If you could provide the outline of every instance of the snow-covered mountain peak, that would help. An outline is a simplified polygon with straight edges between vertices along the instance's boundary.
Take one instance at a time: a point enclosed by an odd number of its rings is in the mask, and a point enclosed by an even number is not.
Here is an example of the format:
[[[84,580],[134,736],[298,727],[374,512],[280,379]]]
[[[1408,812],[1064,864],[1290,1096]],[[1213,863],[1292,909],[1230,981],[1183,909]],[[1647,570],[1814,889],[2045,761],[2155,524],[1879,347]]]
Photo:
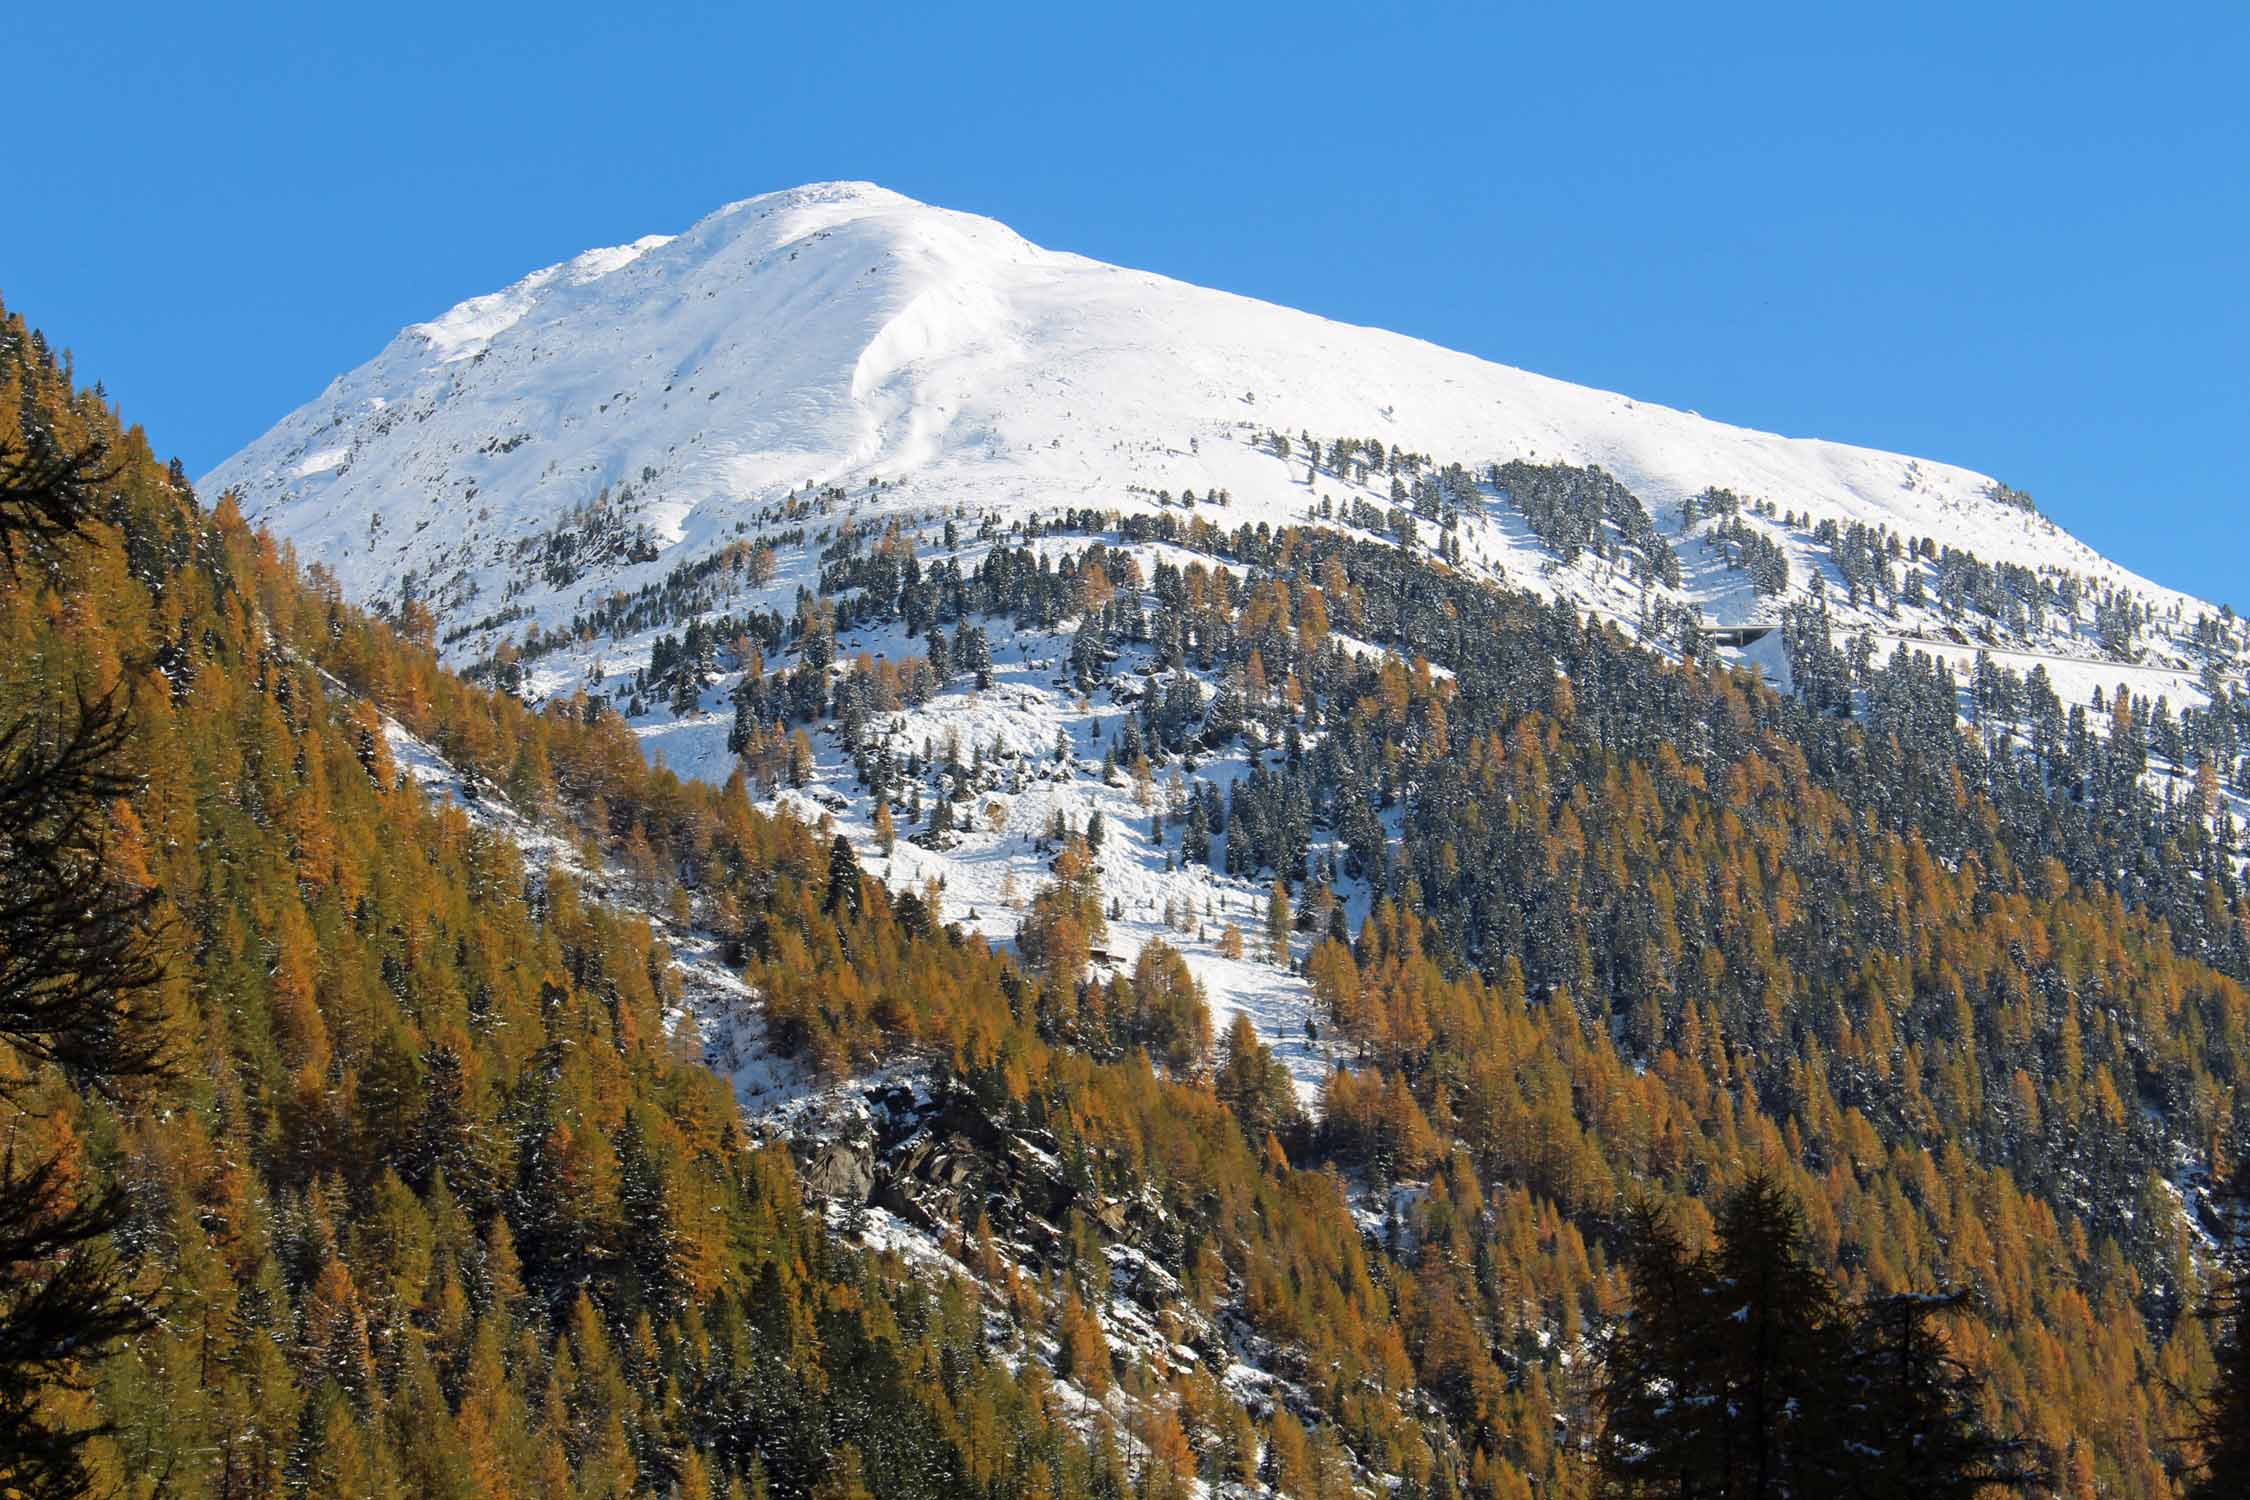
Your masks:
[[[468,299],[435,318],[407,326],[401,337],[422,339],[438,363],[453,363],[484,352],[495,338],[550,298],[562,298],[634,263],[650,253],[671,245],[673,265],[655,274],[676,277],[681,266],[704,264],[722,256],[756,258],[866,218],[935,212],[905,196],[868,182],[829,182],[755,196],[722,206],[679,235],[648,235],[622,246],[597,248],[536,272],[498,292]]]
[[[1865,527],[1906,545],[1922,540],[2134,597],[2152,613],[2189,622],[2209,607],[2134,577],[2083,546],[1980,473],[1902,455],[1764,433],[1511,369],[1425,343],[1034,246],[995,220],[935,207],[869,183],[835,181],[752,197],[717,210],[680,233],[589,252],[407,328],[387,347],[204,479],[330,568],[355,599],[421,598],[435,609],[459,660],[485,656],[525,620],[553,630],[603,596],[644,586],[771,523],[776,506],[808,490],[848,493],[854,516],[955,507],[1012,517],[1076,506],[1129,513],[1223,493],[1222,524],[1295,522],[1392,504],[1398,464],[1306,469],[1304,436],[1487,474],[1509,461],[1599,466],[1628,488],[1689,565],[1683,583],[1658,594],[1722,620],[1774,615],[1783,601],[1748,585],[1741,527],[1765,534],[1792,567],[1785,595],[1844,582],[1820,528]],[[1495,492],[1473,516],[1460,562],[1622,617],[1645,608],[1644,592],[1547,554]],[[591,566],[542,570],[525,559],[598,506],[620,536]],[[1740,498],[1743,519],[1713,543],[1681,504],[1714,488]],[[1905,639],[1928,633],[1875,612],[1866,623]],[[1275,435],[1296,439],[1296,458],[1279,458]]]

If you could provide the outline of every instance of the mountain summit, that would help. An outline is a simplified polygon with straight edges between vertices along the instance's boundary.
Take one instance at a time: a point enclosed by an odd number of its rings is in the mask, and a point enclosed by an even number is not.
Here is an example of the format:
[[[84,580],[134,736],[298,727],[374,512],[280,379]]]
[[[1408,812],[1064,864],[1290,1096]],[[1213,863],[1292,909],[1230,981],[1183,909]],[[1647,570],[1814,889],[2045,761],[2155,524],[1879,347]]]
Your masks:
[[[741,535],[752,512],[808,487],[864,493],[867,507],[966,506],[1013,515],[1077,506],[1134,512],[1177,494],[1228,495],[1227,523],[1301,520],[1323,494],[1348,503],[1345,487],[1275,459],[1261,435],[1348,437],[1448,463],[1598,466],[1636,495],[1664,533],[1691,532],[1678,503],[1713,490],[1803,521],[1771,529],[1801,588],[1819,572],[1814,529],[1861,525],[2128,590],[2165,616],[2205,608],[2111,566],[1984,475],[1924,459],[1763,433],[1504,367],[1429,344],[1035,246],[997,221],[925,205],[869,183],[815,184],[729,204],[681,233],[588,252],[402,330],[387,347],[204,478],[205,491],[239,490],[245,510],[333,570],[354,599],[422,598],[455,630],[507,611],[558,625],[598,592],[640,586]],[[1462,559],[1622,618],[1640,596],[1563,576],[1510,525],[1470,539]],[[523,550],[598,504],[629,521],[636,540],[591,574],[525,576]],[[1772,612],[1733,569],[1697,569],[1692,546],[1682,601],[1720,620]],[[465,659],[496,644],[491,630],[459,636],[454,654]]]

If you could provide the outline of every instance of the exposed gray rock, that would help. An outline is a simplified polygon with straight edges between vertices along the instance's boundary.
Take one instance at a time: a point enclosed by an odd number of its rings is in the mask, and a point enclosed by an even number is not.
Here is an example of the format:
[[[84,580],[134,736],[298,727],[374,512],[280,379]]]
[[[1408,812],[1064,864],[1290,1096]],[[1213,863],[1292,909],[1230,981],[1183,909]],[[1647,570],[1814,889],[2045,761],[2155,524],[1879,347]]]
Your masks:
[[[872,1153],[868,1148],[848,1142],[832,1140],[819,1145],[804,1168],[803,1181],[806,1192],[814,1198],[850,1207],[858,1207],[868,1203],[874,1190],[876,1178]]]

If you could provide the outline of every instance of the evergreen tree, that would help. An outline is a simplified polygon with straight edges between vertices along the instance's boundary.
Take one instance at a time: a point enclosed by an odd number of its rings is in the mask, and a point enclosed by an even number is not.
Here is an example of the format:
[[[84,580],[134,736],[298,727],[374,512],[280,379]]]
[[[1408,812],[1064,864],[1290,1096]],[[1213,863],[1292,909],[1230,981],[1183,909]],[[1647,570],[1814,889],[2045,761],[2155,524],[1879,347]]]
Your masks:
[[[135,1297],[107,1242],[127,1216],[121,1191],[86,1188],[66,1143],[26,1154],[17,1142],[43,1138],[35,1123],[57,1109],[46,1088],[57,1074],[70,1086],[101,1089],[160,1070],[162,1047],[155,1005],[162,969],[148,933],[156,893],[121,877],[111,861],[112,808],[142,789],[126,757],[131,728],[120,689],[77,692],[70,706],[48,706],[10,682],[6,699],[28,704],[0,729],[0,1060],[0,1111],[8,1144],[0,1159],[0,1492],[28,1497],[77,1495],[87,1487],[80,1452],[97,1428],[57,1416],[45,1397],[53,1388],[84,1388],[90,1361],[151,1322],[152,1308]],[[104,470],[99,446],[64,455],[38,442],[25,451],[0,445],[0,574],[13,584],[86,529]]]
[[[822,908],[831,916],[855,919],[860,915],[862,906],[861,874],[856,856],[848,840],[841,834],[836,834],[832,840],[829,852],[826,892]]]
[[[1726,1416],[1721,1423],[1720,1472],[1728,1495],[1750,1500],[1816,1497],[1837,1487],[1848,1470],[1838,1377],[1847,1343],[1833,1286],[1809,1256],[1802,1209],[1775,1177],[1761,1169],[1731,1192],[1721,1207],[1709,1273],[1716,1386]]]
[[[1690,1254],[1668,1213],[1643,1203],[1628,1213],[1621,1252],[1632,1296],[1631,1311],[1607,1342],[1598,1404],[1603,1423],[1597,1451],[1605,1494],[1637,1500],[1814,1500],[1828,1496],[1974,1496],[2042,1483],[2020,1442],[1994,1434],[1981,1417],[1982,1385],[1949,1352],[1935,1319],[1963,1302],[1959,1296],[1891,1296],[1846,1311],[1808,1251],[1801,1207],[1772,1174],[1761,1169],[1729,1192],[1720,1206],[1712,1248]]]
[[[1606,1494],[1622,1499],[1679,1500],[1719,1492],[1713,1477],[1719,1466],[1721,1409],[1709,1367],[1711,1290],[1708,1264],[1688,1251],[1670,1214],[1645,1201],[1631,1207],[1624,1229],[1621,1259],[1631,1293],[1630,1312],[1611,1333],[1606,1345],[1598,1403],[1601,1425],[1597,1450]]]
[[[1963,1312],[1968,1300],[1965,1291],[1941,1295],[1907,1293],[1873,1299],[1855,1310],[1852,1354],[1846,1370],[1849,1494],[1869,1497],[1904,1495],[1970,1500],[2004,1488],[2020,1490],[2044,1483],[2046,1475],[2031,1459],[2024,1441],[1995,1433],[1982,1417],[1984,1382],[1952,1353],[1938,1319]]]

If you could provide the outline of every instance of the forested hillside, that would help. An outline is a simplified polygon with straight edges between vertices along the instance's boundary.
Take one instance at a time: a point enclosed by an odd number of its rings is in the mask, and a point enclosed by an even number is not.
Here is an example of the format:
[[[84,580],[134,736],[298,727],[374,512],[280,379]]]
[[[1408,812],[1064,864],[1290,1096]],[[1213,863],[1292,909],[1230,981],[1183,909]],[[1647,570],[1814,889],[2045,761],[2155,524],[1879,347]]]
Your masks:
[[[651,767],[615,708],[579,695],[537,709],[440,669],[427,611],[370,618],[218,500],[208,508],[36,333],[0,323],[0,437],[16,455],[103,453],[79,478],[92,518],[75,533],[30,537],[0,595],[0,721],[46,723],[115,688],[130,728],[100,844],[161,971],[146,1005],[165,1070],[99,1090],[68,1062],[5,1045],[10,1150],[64,1165],[40,1212],[118,1192],[101,1245],[6,1269],[19,1289],[80,1254],[114,1256],[132,1337],[71,1351],[36,1399],[102,1490],[137,1496],[1042,1496],[1234,1493],[1584,1496],[1617,1470],[1598,1373],[1657,1269],[1735,1264],[1747,1202],[1801,1205],[1804,1267],[1855,1309],[1890,1293],[1952,1293],[1929,1326],[1987,1384],[1962,1390],[2069,1497],[2174,1495],[2198,1451],[2181,1393],[2210,1382],[2212,1329],[2196,1317],[2224,1227],[2202,1198],[2243,1142],[2250,914],[2219,798],[2149,790],[2152,753],[2194,788],[2241,745],[2225,710],[2180,725],[2113,703],[2101,730],[1996,677],[1984,734],[1958,728],[1953,683],[1928,662],[1852,663],[1802,618],[1792,648],[1842,695],[1785,698],[1722,663],[1672,663],[1563,607],[1468,580],[1427,557],[1330,531],[1072,516],[1069,557],[996,546],[980,563],[847,549],[785,637],[796,666],[742,671],[736,776],[712,787]],[[1217,1037],[1194,973],[1161,943],[1103,967],[1098,829],[1063,827],[1013,957],[942,921],[938,896],[863,877],[849,841],[751,808],[749,780],[800,774],[816,728],[854,758],[879,815],[973,812],[962,755],[897,755],[883,726],[903,695],[985,692],[986,629],[1072,621],[1080,691],[1136,685],[1108,769],[1149,791],[1153,844],[1273,887],[1269,957],[1304,970],[1315,1028],[1343,1054],[1307,1112],[1247,1021]],[[820,1210],[790,1149],[755,1137],[713,1073],[653,914],[714,939],[747,981],[769,1042],[821,1081],[891,1069],[1025,1171],[926,1214],[926,1255],[871,1250],[849,1202]],[[604,890],[521,853],[400,773],[391,723],[531,821],[560,829]],[[838,660],[838,620],[911,619],[921,665]],[[1197,766],[1245,756],[1223,799]],[[1336,891],[1367,897],[1356,931]],[[691,636],[687,674],[719,647]]]
[[[1485,1341],[1421,1371],[1457,1420],[1524,1443],[1525,1427],[1479,1416],[1529,1392],[1570,1420],[1565,1334],[1616,1311],[1603,1263],[1622,1203],[1652,1186],[1700,1202],[1750,1162],[1787,1162],[1823,1256],[1863,1295],[1942,1285],[1976,1289],[1978,1362],[2068,1473],[2111,1492],[2162,1493],[2178,1454],[2169,1391],[2197,1385],[2210,1328],[2192,1315],[2228,1217],[2210,1195],[2243,1139],[2244,975],[2250,954],[2239,832],[2222,792],[2244,744],[2241,694],[2181,713],[2112,693],[2097,716],[2064,709],[2045,680],[1982,663],[1969,681],[1908,650],[1884,659],[1837,644],[1819,611],[1793,615],[1786,639],[1800,692],[1781,696],[1712,655],[1675,666],[1565,606],[1478,583],[1394,546],[1318,531],[1074,511],[963,568],[943,553],[838,540],[816,633],[903,619],[959,683],[997,640],[1063,625],[1076,688],[1125,705],[1102,744],[1104,772],[1146,791],[1147,843],[1165,862],[1273,885],[1311,992],[1310,1023],[1347,1046],[1302,1144],[1389,1204],[1388,1243]],[[990,773],[904,748],[889,720],[930,667],[826,672],[834,648],[816,642],[800,667],[738,684],[736,740],[777,781],[794,774],[777,747],[794,722],[829,723],[883,814],[943,845],[948,805]],[[1357,932],[1345,918],[1347,891],[1371,903]],[[1570,1232],[1534,1252],[1535,1224]]]
[[[644,922],[611,915],[396,778],[372,702],[380,700],[475,763],[515,761],[511,790],[528,801],[563,790],[604,835],[688,845],[754,898],[761,923],[834,929],[821,911],[828,855],[805,831],[649,774],[629,744],[595,726],[544,724],[437,672],[428,650],[340,606],[222,505],[210,511],[12,314],[0,329],[0,431],[24,473],[41,455],[104,453],[81,470],[94,518],[81,536],[38,536],[0,603],[7,722],[62,723],[77,696],[119,690],[132,730],[120,773],[139,788],[103,809],[109,867],[129,888],[156,893],[146,921],[163,974],[154,1007],[166,1074],[103,1095],[16,1045],[0,1051],[27,1086],[6,1096],[10,1158],[62,1164],[26,1211],[53,1216],[122,1188],[113,1243],[131,1338],[59,1361],[35,1406],[44,1426],[94,1435],[52,1490],[141,1496],[802,1495],[1121,1492],[1118,1442],[1069,1419],[1040,1363],[1001,1360],[978,1299],[834,1244],[804,1210],[786,1151],[747,1148],[729,1093],[674,1035],[668,966]],[[853,938],[998,993],[990,963],[900,924],[878,897]],[[12,1337],[35,1290],[74,1263],[69,1251],[8,1267],[0,1307]],[[1044,1290],[1025,1286],[1021,1303],[1036,1324]]]

